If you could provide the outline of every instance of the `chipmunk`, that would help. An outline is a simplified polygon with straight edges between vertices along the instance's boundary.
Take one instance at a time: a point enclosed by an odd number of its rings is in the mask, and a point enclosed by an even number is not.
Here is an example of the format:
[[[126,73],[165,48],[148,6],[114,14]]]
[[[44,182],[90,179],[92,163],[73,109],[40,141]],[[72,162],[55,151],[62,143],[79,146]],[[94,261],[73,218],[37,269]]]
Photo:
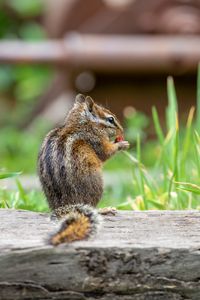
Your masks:
[[[38,158],[38,171],[41,184],[51,209],[56,217],[64,220],[59,231],[50,237],[50,243],[56,245],[66,242],[66,243],[87,238],[97,231],[100,222],[99,215],[95,207],[101,198],[103,191],[102,168],[103,163],[118,151],[128,149],[129,143],[123,140],[123,129],[115,115],[105,108],[95,103],[91,97],[79,94],[76,97],[74,105],[67,115],[63,126],[54,129],[49,132],[45,138],[41,147]]]

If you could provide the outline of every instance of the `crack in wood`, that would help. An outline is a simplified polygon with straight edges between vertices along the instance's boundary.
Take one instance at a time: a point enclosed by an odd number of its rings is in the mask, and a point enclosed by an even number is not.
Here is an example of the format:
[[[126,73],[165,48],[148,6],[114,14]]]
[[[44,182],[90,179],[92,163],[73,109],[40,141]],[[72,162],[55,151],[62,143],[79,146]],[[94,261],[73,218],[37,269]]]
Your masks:
[[[0,300],[59,299],[65,299],[76,300],[80,299],[87,300],[97,299],[102,300],[114,299],[131,300],[155,299],[162,300],[175,299],[179,300],[188,299],[200,300],[200,212],[119,212],[116,216],[105,218],[101,231],[94,239],[75,243],[71,245],[64,245],[55,248],[46,244],[46,237],[57,228],[57,224],[49,221],[49,215],[23,211],[5,210],[0,209],[0,230],[1,234],[0,247]],[[112,227],[111,222],[117,225]]]

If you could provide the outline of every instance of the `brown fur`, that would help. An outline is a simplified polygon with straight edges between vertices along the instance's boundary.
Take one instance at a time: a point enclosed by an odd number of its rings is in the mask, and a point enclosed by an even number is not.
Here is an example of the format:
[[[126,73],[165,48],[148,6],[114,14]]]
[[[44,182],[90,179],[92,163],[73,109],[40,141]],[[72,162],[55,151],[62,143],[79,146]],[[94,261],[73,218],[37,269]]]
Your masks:
[[[75,216],[76,220],[72,221],[71,224],[64,226],[63,224],[62,229],[62,230],[55,234],[51,239],[51,244],[56,245],[66,242],[68,243],[71,242],[84,239],[85,237],[89,235],[90,227],[91,225],[88,217],[87,217],[82,214],[81,214],[78,219],[78,216]],[[62,223],[65,224],[65,223],[66,222]]]
[[[123,130],[116,116],[106,109],[98,105],[89,97],[78,95],[74,105],[65,120],[64,125],[51,131],[46,137],[43,143],[39,154],[38,165],[38,170],[41,183],[51,209],[56,211],[61,207],[68,207],[78,204],[88,204],[95,207],[101,198],[103,190],[102,171],[102,163],[119,150],[127,149],[128,145],[127,142],[121,142],[113,143],[110,140],[118,135],[123,135]],[[115,119],[113,125],[107,121],[110,115]],[[69,233],[71,226],[65,232]]]

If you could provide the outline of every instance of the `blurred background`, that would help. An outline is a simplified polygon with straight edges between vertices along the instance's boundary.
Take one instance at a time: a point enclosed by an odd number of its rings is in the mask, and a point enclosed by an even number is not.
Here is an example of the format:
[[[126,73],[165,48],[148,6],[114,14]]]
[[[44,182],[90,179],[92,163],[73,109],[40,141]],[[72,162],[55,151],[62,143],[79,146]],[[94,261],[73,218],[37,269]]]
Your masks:
[[[200,1],[196,0],[59,0],[0,0],[0,7],[0,167],[3,172],[23,172],[17,183],[18,197],[16,193],[11,197],[8,191],[16,186],[16,181],[3,182],[0,197],[3,206],[9,206],[8,202],[18,202],[20,207],[41,210],[48,209],[42,197],[36,175],[38,149],[45,134],[53,127],[61,124],[77,93],[88,94],[118,115],[126,128],[126,135],[131,143],[134,155],[138,134],[142,145],[142,160],[146,167],[151,169],[161,150],[156,140],[156,133],[151,116],[152,106],[156,106],[162,128],[167,131],[165,115],[168,101],[166,83],[167,75],[173,75],[177,94],[180,120],[186,122],[189,109],[196,104],[196,86],[197,66],[200,59]],[[134,203],[141,203],[140,193],[133,189],[133,180],[130,159],[121,153],[106,164],[105,169],[106,192],[102,203],[121,205],[121,200],[134,199]],[[39,202],[41,206],[29,204]],[[195,175],[197,184],[200,177]],[[30,192],[27,197],[26,190]]]

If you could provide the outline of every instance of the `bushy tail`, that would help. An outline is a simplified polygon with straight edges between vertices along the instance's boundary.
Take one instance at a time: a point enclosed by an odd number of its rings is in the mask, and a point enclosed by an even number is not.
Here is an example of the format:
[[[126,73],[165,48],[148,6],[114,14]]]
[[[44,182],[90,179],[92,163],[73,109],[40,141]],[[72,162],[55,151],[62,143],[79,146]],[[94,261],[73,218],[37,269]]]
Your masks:
[[[92,207],[85,205],[77,204],[77,205],[62,207],[56,210],[55,212],[57,216],[63,218],[63,221],[60,228],[57,233],[51,236],[50,240],[50,244],[56,246],[62,243],[69,243],[80,240],[86,239],[90,237],[96,233],[99,227],[101,220],[101,218],[96,210]]]

